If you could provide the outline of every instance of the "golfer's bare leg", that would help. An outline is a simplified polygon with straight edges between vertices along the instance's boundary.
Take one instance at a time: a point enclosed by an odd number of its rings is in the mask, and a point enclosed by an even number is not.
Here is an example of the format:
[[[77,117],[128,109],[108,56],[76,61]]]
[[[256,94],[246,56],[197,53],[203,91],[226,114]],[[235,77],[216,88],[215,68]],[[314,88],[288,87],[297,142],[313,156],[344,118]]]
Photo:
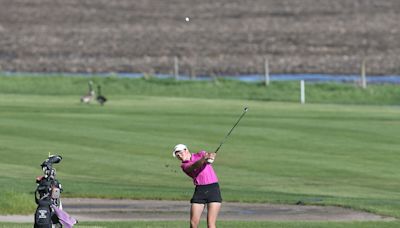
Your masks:
[[[217,217],[221,207],[221,203],[215,202],[211,203],[210,202],[207,206],[208,213],[207,216],[207,222],[208,228],[216,228],[216,223]]]
[[[193,228],[197,228],[200,221],[200,218],[205,206],[202,204],[192,203],[191,205],[190,222],[190,227]]]

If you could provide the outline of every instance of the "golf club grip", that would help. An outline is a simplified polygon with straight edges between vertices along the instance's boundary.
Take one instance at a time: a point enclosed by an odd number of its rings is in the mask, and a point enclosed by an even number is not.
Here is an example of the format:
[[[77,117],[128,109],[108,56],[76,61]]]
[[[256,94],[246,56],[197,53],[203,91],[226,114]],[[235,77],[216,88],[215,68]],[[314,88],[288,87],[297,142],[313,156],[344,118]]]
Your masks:
[[[220,148],[221,148],[222,144],[220,144],[220,146],[216,149],[214,153],[217,153]]]

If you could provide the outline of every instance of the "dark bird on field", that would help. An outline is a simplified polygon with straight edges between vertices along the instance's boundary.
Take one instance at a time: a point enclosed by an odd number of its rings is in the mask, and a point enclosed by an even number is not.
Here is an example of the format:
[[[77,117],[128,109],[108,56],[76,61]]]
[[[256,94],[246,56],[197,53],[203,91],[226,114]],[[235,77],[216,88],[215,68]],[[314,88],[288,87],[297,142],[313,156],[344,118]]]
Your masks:
[[[97,98],[96,98],[98,102],[102,105],[104,105],[104,104],[107,100],[107,98],[105,96],[101,95],[101,87],[102,86],[98,85],[98,94]]]
[[[93,89],[93,82],[91,81],[88,82],[89,89],[88,93],[80,98],[81,103],[84,103],[89,104],[95,97],[95,91]]]

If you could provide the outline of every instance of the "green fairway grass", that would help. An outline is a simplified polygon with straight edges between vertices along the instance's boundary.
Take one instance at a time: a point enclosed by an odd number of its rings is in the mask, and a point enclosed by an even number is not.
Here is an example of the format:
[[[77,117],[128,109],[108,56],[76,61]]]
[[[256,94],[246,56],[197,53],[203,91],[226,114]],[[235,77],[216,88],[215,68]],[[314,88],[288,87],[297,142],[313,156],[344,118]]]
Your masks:
[[[49,153],[63,155],[63,161],[56,165],[58,177],[64,188],[63,197],[87,197],[190,200],[193,189],[192,181],[179,170],[179,162],[171,156],[172,147],[178,143],[186,143],[193,153],[202,150],[213,151],[236,121],[245,106],[249,106],[249,111],[220,151],[214,165],[220,180],[224,201],[289,203],[294,204],[299,201],[307,204],[344,206],[390,216],[400,217],[400,168],[399,164],[400,132],[400,108],[396,106],[324,104],[310,104],[302,105],[291,102],[266,102],[261,99],[249,100],[243,97],[226,99],[217,98],[209,99],[176,95],[150,96],[151,94],[138,95],[134,90],[113,91],[104,107],[94,104],[87,105],[79,103],[80,94],[67,83],[65,92],[56,93],[57,89],[44,87],[40,82],[35,90],[30,92],[17,92],[22,89],[16,85],[15,91],[0,91],[0,214],[33,214],[35,207],[33,192],[35,188],[35,177],[41,175],[40,165]],[[284,223],[284,227],[348,227],[349,223],[309,223],[305,226],[300,223]],[[380,223],[366,222],[351,227],[396,227],[395,223]],[[227,223],[224,227],[247,227],[238,222]],[[267,223],[258,227],[280,227],[279,223]],[[15,83],[34,89],[29,78],[27,82]],[[1,81],[11,84],[12,80],[0,77]],[[114,82],[117,88],[123,88],[124,84]],[[85,91],[87,85],[83,82],[80,90]],[[120,227],[130,227],[123,222]],[[169,227],[160,223],[158,227]]]

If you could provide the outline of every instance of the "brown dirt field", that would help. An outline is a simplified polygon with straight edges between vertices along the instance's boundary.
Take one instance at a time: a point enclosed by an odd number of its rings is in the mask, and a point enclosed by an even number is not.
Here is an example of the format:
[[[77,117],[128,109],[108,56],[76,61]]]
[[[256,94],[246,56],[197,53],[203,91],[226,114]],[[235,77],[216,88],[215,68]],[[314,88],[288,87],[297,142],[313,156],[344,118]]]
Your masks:
[[[162,220],[188,220],[189,214],[190,203],[182,201],[166,201],[144,200],[118,200],[96,199],[68,198],[63,199],[64,210],[80,221],[108,221],[141,220],[151,221]],[[319,206],[286,205],[262,204],[238,203],[224,202],[218,220],[264,221],[361,221],[388,221],[394,219],[365,212],[356,211],[340,207],[326,206],[327,207]],[[17,216],[0,216],[0,221],[17,222],[33,222],[33,215],[25,216],[15,215]],[[205,213],[203,213],[203,219],[205,219]]]
[[[263,63],[266,56],[269,60],[271,73],[328,73],[359,74],[361,61],[365,58],[367,62],[367,74],[400,74],[400,29],[398,25],[400,18],[400,0],[337,0],[333,1],[307,0],[298,1],[286,0],[254,0],[250,1],[236,0],[168,0],[95,0],[0,0],[0,71],[41,72],[126,72],[171,73],[173,69],[173,56],[179,56],[181,66],[179,71],[184,74],[240,74],[263,73]],[[189,23],[185,22],[186,15],[191,18]]]

